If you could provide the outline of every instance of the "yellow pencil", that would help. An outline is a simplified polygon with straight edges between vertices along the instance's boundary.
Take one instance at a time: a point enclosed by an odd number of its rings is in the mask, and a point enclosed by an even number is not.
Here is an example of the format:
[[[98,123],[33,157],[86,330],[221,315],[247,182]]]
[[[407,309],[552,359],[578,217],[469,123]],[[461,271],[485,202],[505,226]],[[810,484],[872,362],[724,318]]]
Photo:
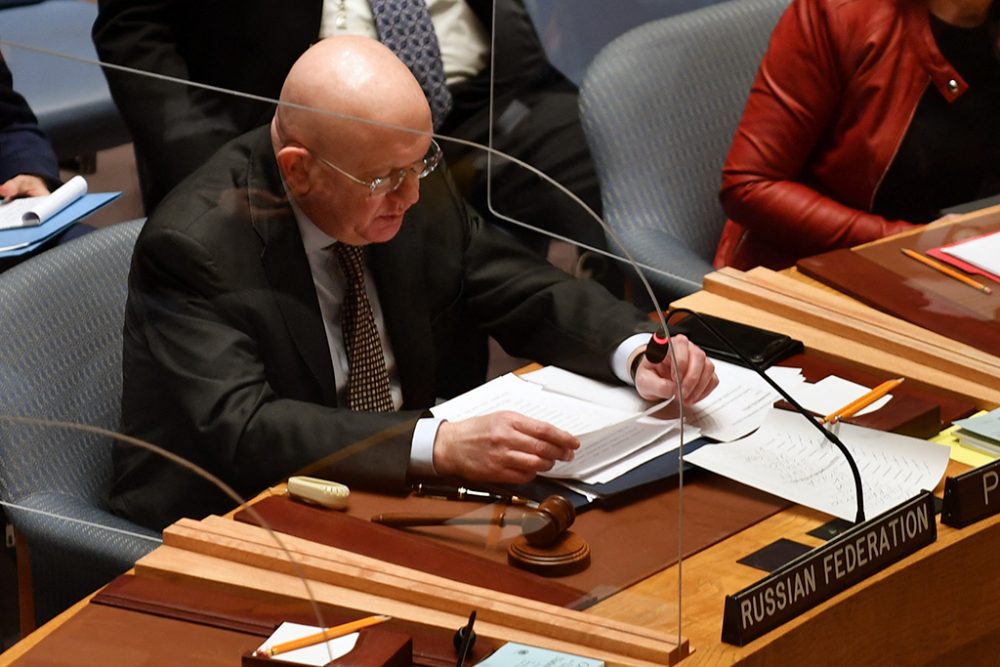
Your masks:
[[[823,423],[830,423],[851,417],[861,410],[868,406],[891,391],[903,382],[905,378],[897,378],[892,380],[888,380],[880,384],[862,396],[842,407],[836,411],[824,417]]]
[[[364,628],[390,620],[391,616],[381,615],[374,615],[325,629],[317,633],[278,644],[258,652],[259,654],[270,657],[298,649],[303,648],[350,634]]]
[[[900,249],[904,255],[920,262],[944,274],[968,285],[987,294],[992,294],[991,288],[958,272],[943,264],[909,249],[904,249]]]

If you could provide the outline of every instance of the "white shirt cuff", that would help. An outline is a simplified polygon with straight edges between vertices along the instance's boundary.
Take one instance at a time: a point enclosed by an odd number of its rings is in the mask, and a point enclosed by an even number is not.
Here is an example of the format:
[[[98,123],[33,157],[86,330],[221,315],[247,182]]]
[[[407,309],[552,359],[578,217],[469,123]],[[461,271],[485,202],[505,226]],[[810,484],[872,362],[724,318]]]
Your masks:
[[[436,472],[433,463],[433,448],[439,426],[446,420],[439,418],[424,418],[417,420],[412,438],[409,466],[409,474],[413,476],[435,476]]]
[[[633,385],[634,381],[630,375],[628,365],[629,358],[636,349],[647,344],[651,333],[640,333],[631,336],[620,343],[613,354],[611,363],[613,373],[623,382],[629,385]]]

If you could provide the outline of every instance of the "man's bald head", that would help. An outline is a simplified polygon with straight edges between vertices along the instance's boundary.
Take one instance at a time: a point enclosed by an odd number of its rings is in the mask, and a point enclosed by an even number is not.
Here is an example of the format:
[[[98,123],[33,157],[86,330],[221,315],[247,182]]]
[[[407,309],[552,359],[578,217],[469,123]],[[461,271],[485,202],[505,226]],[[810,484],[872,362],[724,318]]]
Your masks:
[[[309,49],[297,60],[286,78],[280,97],[280,102],[333,113],[318,113],[284,105],[278,111],[283,132],[318,149],[347,142],[360,150],[368,141],[383,139],[386,125],[430,133],[432,127],[430,110],[422,89],[408,68],[386,47],[376,40],[356,36],[341,36],[320,41]]]
[[[287,192],[311,222],[331,237],[352,245],[387,242],[399,232],[405,212],[419,200],[419,177],[423,174],[431,142],[432,123],[428,100],[407,67],[385,46],[367,38],[343,36],[320,41],[303,54],[290,71],[281,94],[282,103],[270,128],[276,158]],[[372,184],[391,181],[395,187],[375,193]]]

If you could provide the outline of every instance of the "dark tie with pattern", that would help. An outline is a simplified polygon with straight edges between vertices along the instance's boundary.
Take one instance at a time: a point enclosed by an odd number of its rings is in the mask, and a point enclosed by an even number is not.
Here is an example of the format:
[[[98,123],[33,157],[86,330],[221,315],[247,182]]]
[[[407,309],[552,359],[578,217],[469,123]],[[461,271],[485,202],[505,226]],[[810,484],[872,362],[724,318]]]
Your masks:
[[[451,109],[452,98],[447,86],[437,37],[426,5],[424,0],[369,0],[380,41],[392,50],[402,62],[408,66],[420,84],[430,104],[435,128],[439,127]]]
[[[351,410],[388,412],[394,410],[390,389],[389,379],[380,339],[366,289],[364,276],[365,248],[337,242],[333,247],[347,281],[341,312],[341,323],[344,342],[349,359],[350,373],[348,384],[348,403]]]

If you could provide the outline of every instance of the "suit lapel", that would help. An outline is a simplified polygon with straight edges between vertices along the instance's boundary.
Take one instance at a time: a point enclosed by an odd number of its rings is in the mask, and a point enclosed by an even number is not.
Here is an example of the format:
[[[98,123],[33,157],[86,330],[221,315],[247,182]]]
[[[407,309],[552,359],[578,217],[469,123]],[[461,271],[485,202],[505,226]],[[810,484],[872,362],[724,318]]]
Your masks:
[[[264,270],[292,341],[321,388],[323,404],[333,406],[337,404],[336,387],[328,344],[310,269],[296,221],[289,205],[280,179],[267,132],[261,131],[261,141],[256,142],[251,151],[247,193],[252,223],[263,243],[261,258]]]
[[[403,408],[421,408],[433,405],[435,398],[434,352],[429,309],[426,297],[424,271],[425,262],[423,243],[416,220],[406,220],[397,236],[391,242],[372,246],[371,261],[386,328],[392,347],[403,392]]]

